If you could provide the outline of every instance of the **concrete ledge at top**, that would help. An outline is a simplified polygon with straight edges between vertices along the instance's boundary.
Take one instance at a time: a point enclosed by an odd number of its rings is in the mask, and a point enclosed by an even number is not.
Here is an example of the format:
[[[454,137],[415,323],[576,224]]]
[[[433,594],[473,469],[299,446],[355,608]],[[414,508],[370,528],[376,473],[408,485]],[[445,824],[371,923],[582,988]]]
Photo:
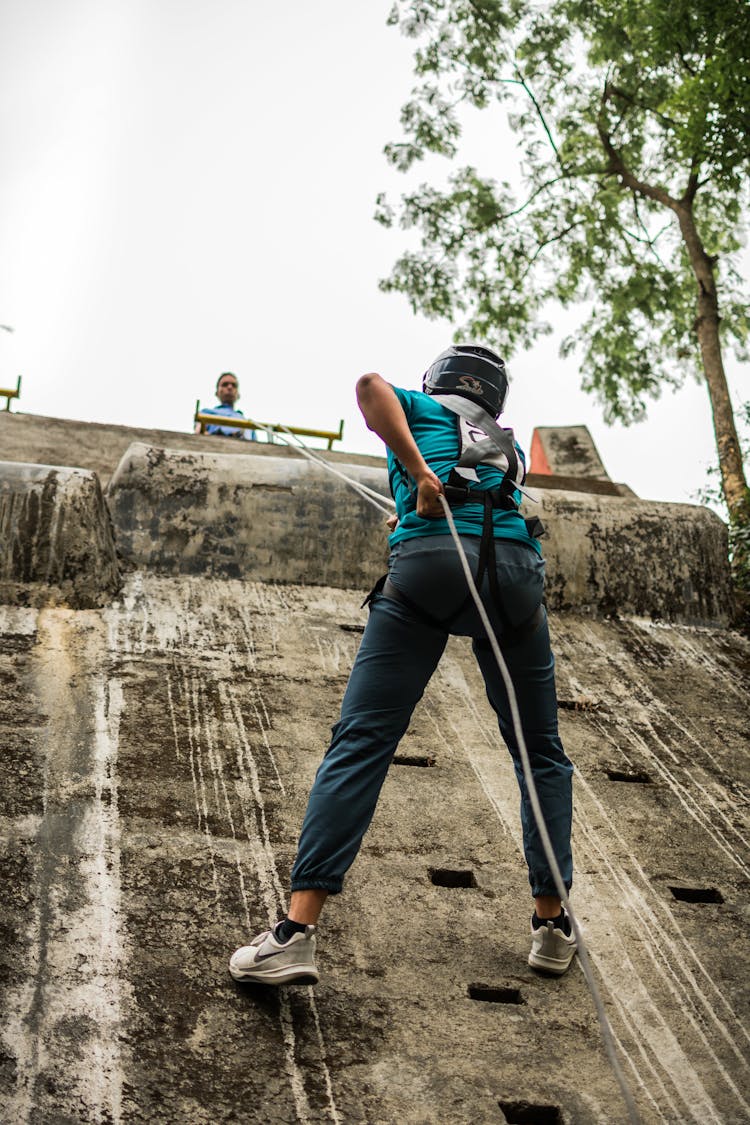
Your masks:
[[[725,626],[732,620],[734,609],[728,557],[727,528],[720,518],[707,507],[533,488],[541,503],[526,504],[525,515],[539,514],[548,532],[541,542],[547,563],[546,598],[551,609],[591,612],[601,616],[633,615],[676,623]]]
[[[207,574],[219,577],[332,586],[366,590],[385,569],[387,546],[383,517],[339,479],[308,461],[166,450],[137,443],[128,448],[107,490],[120,553],[136,567],[169,574]],[[527,504],[526,515],[539,514],[549,530],[544,542],[548,578],[547,599],[551,608],[606,615],[630,614],[685,623],[725,625],[732,614],[725,526],[709,509],[620,497],[536,489],[540,504]],[[337,464],[346,474],[387,495],[388,487],[385,469]]]
[[[121,582],[110,518],[96,474],[85,470],[0,461],[0,603],[35,606],[62,605],[75,609],[97,608],[109,603],[120,588]]]
[[[210,574],[218,577],[354,588],[364,588],[385,570],[387,539],[384,517],[335,476],[307,460],[171,450],[135,443],[127,451],[111,479],[107,494],[121,556],[137,567],[170,574]],[[388,488],[384,470],[339,463],[334,467],[387,495]]]

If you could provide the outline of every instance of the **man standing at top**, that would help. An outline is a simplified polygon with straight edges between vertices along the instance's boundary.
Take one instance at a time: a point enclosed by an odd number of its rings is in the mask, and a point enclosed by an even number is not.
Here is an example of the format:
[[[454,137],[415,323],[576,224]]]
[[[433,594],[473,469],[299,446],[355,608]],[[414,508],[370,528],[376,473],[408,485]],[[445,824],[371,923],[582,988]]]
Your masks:
[[[225,372],[219,376],[216,387],[216,393],[220,404],[212,408],[203,408],[200,413],[215,415],[227,418],[244,418],[242,412],[236,408],[235,404],[239,397],[239,385],[237,377],[233,373]],[[245,440],[256,440],[255,431],[253,430],[219,424],[207,424],[205,433]],[[200,432],[200,424],[196,424],[196,432]]]
[[[375,373],[362,376],[357,385],[358,402],[367,424],[387,445],[389,478],[399,520],[390,537],[389,573],[370,594],[370,614],[329,747],[312,787],[291,880],[289,916],[233,953],[229,968],[235,980],[275,984],[319,978],[314,958],[318,918],[328,895],[339,893],[373,815],[383,781],[396,748],[452,633],[471,637],[488,696],[513,762],[521,796],[521,825],[533,907],[529,963],[535,970],[560,975],[567,970],[577,949],[569,917],[564,910],[532,809],[505,687],[484,626],[471,597],[439,496],[452,507],[458,534],[512,678],[531,769],[554,855],[566,889],[571,887],[572,766],[559,739],[553,661],[543,600],[544,563],[538,541],[540,520],[523,518],[518,510],[525,473],[523,456],[510,431],[494,422],[505,406],[508,383],[503,360],[488,348],[469,343],[448,348],[427,368],[420,391],[395,388]]]

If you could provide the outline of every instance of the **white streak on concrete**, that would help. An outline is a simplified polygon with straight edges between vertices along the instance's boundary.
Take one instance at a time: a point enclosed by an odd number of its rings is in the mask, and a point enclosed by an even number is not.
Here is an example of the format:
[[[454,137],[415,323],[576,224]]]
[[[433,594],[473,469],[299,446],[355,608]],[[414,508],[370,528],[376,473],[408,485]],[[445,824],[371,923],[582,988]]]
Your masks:
[[[276,864],[265,815],[265,805],[259,777],[239,705],[229,693],[226,685],[221,684],[222,710],[226,715],[233,714],[236,728],[240,741],[237,759],[247,795],[251,798],[258,820],[259,829],[248,835],[263,897],[263,902],[269,924],[273,924],[279,909],[286,911],[286,900]],[[290,1003],[283,989],[280,994],[280,1015],[284,1037],[287,1068],[300,1122],[308,1122],[311,1113],[300,1071],[295,1060],[296,1040]],[[324,1079],[328,1101],[327,1107],[330,1119],[340,1125],[341,1119],[335,1103],[329,1069],[326,1060],[326,1050],[313,991],[308,987],[306,994],[313,1016],[320,1059],[319,1065]],[[238,786],[238,793],[245,813],[246,800]]]
[[[297,1064],[295,1055],[296,1051],[296,1038],[290,1001],[287,993],[282,989],[279,993],[279,1013],[284,1043],[284,1054],[286,1069],[293,1095],[298,1122],[302,1125],[308,1125],[313,1119],[311,1108],[305,1091],[303,1074]]]
[[[106,650],[98,623],[90,618],[84,656],[76,664],[72,634],[83,617],[64,610],[45,610],[39,617],[38,691],[47,714],[44,813],[38,832],[37,904],[30,921],[30,981],[10,997],[3,1038],[17,1060],[17,1092],[9,1108],[9,1121],[38,1121],[45,1112],[43,1091],[48,1080],[69,1092],[88,1122],[121,1122],[123,1071],[118,1047],[124,984],[121,978],[123,944],[119,926],[120,896],[120,843],[116,767],[122,696],[120,681],[106,679]],[[85,1052],[65,1049],[71,1026],[84,1036]],[[89,716],[89,725],[71,732],[71,712]]]
[[[170,675],[167,675],[166,682],[166,686],[170,719],[172,727],[176,758],[178,763],[182,764],[182,755],[177,728],[175,707],[172,695],[171,679]]]
[[[461,708],[450,709],[447,720],[454,733],[456,744],[460,746],[484,793],[494,810],[505,836],[511,838],[520,852],[521,860],[523,855],[519,842],[519,798],[516,778],[511,758],[496,725],[492,731],[491,719],[486,721],[487,709],[478,707],[459,664],[446,653],[439,667],[440,678],[454,689],[462,703]],[[467,708],[473,721],[471,733],[461,729],[455,724],[454,715],[465,714]],[[475,736],[476,728],[475,724],[480,727],[485,738],[483,747],[479,745]],[[498,774],[501,779],[498,785]]]
[[[695,800],[689,791],[664,764],[660,758],[652,749],[640,731],[621,723],[618,728],[641,752],[651,770],[662,779],[684,811],[742,873],[750,876],[750,871],[743,860],[728,841],[725,835],[715,823],[715,819],[705,813],[699,802]],[[653,729],[649,727],[649,732],[654,740],[666,751],[668,749]],[[727,820],[723,818],[735,834],[740,835]],[[719,813],[718,807],[711,801],[715,814]],[[685,770],[688,780],[692,780],[689,771]]]
[[[631,1052],[627,1051],[623,1037],[615,1035],[616,1047],[629,1067],[638,1086],[661,1121],[673,1123],[687,1120],[683,1110],[677,1108],[676,1102],[682,1097],[675,1098],[674,1085],[670,1080],[671,1076],[668,1070],[666,1077],[669,1082],[669,1089],[654,1059],[653,1052],[649,1053],[637,1012],[633,1012],[629,1001],[625,1004],[618,994],[609,993],[609,1001],[617,1013],[618,1020],[625,1029],[629,1038],[640,1058],[640,1064],[651,1076],[652,1089],[643,1080],[642,1073]],[[591,964],[595,966],[601,980],[605,980],[600,959],[589,952]],[[661,1104],[657,1100],[655,1093],[659,1093]],[[714,1111],[712,1105],[710,1112],[712,1121]],[[669,1110],[662,1110],[661,1106],[667,1106]]]
[[[274,923],[280,906],[283,910],[284,896],[271,845],[265,818],[265,809],[256,766],[247,737],[239,706],[223,684],[219,686],[222,699],[222,709],[226,715],[233,714],[240,742],[236,757],[244,784],[245,800],[241,788],[237,787],[248,837],[259,883],[265,912],[269,926]],[[304,1125],[312,1119],[311,1109],[305,1092],[303,1077],[296,1061],[296,1039],[290,1003],[286,994],[281,990],[279,1010],[284,1042],[284,1061],[294,1100],[298,1121]],[[252,807],[250,819],[247,812],[248,802]]]
[[[5,605],[0,605],[0,634],[8,636],[33,636],[37,628],[38,610],[30,608]]]
[[[244,627],[243,634],[243,638],[245,645],[248,671],[254,671],[256,667],[256,654],[253,625],[250,615],[245,605],[239,606],[239,617]]]
[[[625,870],[617,866],[611,858],[612,851],[600,847],[597,830],[589,829],[583,814],[576,812],[576,823],[597,861],[606,867],[609,881],[618,887],[620,897],[627,908],[627,916],[638,920],[637,933],[659,933],[659,942],[646,942],[644,953],[651,959],[658,974],[672,993],[679,1007],[688,1016],[709,1054],[711,1049],[702,1030],[702,1023],[707,1018],[724,1039],[742,1067],[747,1068],[750,1064],[737,1043],[738,1037],[750,1041],[750,1036],[690,946],[674,916],[654,891],[647,876],[632,856],[629,861],[640,883],[637,887]],[[605,810],[585,781],[578,774],[577,785],[593,803],[619,847],[625,849],[625,844]],[[731,1022],[731,1028],[723,1021],[691,971],[687,961],[691,962],[707,982],[713,995],[725,1011]],[[736,1089],[728,1074],[727,1080],[731,1088]],[[696,1002],[702,1011],[695,1012]],[[723,1069],[717,1058],[717,1068]]]
[[[652,1078],[652,1088],[646,1083],[634,1057],[633,1052],[628,1050],[627,1042],[611,1029],[618,1054],[628,1065],[632,1078],[641,1094],[646,1098],[660,1121],[673,1122],[672,1099],[656,1067],[649,1056],[639,1036],[637,1028],[629,1016],[627,1008],[622,1007],[617,1010],[620,1021],[629,1037],[628,1041],[634,1045],[635,1051],[640,1058],[642,1065]],[[670,1106],[670,1114],[668,1118],[656,1098],[656,1092],[661,1094],[662,1104]],[[583,970],[578,959],[575,963],[583,978]]]
[[[616,1010],[648,1068],[657,1078],[657,1085],[664,1091],[663,1077],[669,1084],[672,1092],[666,1094],[666,1105],[670,1106],[669,1120],[721,1121],[720,1116],[676,1034],[652,999],[651,988],[639,975],[628,955],[626,943],[617,940],[617,957],[612,956],[614,942],[611,938],[607,958],[590,950],[591,958],[596,967],[610,1005]],[[719,1071],[727,1079],[727,1071],[719,1064]],[[716,1061],[715,1053],[708,1051],[712,1061]],[[677,1112],[677,1103],[682,1103],[683,1109]],[[742,1100],[736,1088],[732,1086],[734,1093]],[[694,1032],[698,1027],[691,1021]]]
[[[234,844],[234,855],[244,912],[246,925],[249,929],[252,925],[244,873],[230,799],[225,780],[223,762],[220,747],[216,744],[215,731],[215,723],[209,713],[205,696],[205,688],[202,683],[199,688],[202,713],[205,717],[204,728],[210,763],[221,789],[224,809]]]
[[[120,834],[117,779],[117,751],[123,702],[121,682],[114,678],[107,683],[102,676],[95,681],[96,726],[95,731],[95,795],[80,835],[82,851],[87,858],[82,868],[92,890],[94,948],[91,956],[96,968],[92,983],[95,998],[93,1008],[88,1009],[103,1032],[95,1041],[95,1067],[86,1067],[89,1075],[98,1075],[98,1094],[95,1119],[120,1121],[122,1112],[122,1072],[118,1034],[121,1022],[123,945],[119,927],[121,891],[120,856]],[[79,943],[75,952],[80,959],[82,951]]]
[[[257,767],[239,706],[225,684],[220,684],[219,690],[222,701],[222,709],[226,716],[232,716],[238,740],[236,754],[236,759],[242,783],[236,787],[245,820],[246,831],[262,892],[269,922],[275,922],[277,910],[285,904],[285,895],[277,871],[265,814],[265,806]]]
[[[509,770],[497,751],[489,752],[455,728],[457,736],[500,822],[521,849],[520,828],[517,817],[511,815],[511,793],[517,798],[515,779],[510,786]],[[620,993],[646,998],[635,1024],[635,1038],[638,1043],[638,1032],[647,1009],[646,1000],[650,1005],[649,1017],[654,1025],[668,1027],[661,1013],[650,999],[647,989],[631,965],[627,975],[627,985],[620,975],[623,950],[620,945],[615,958],[600,956],[597,961],[605,988],[613,1000]],[[680,1045],[674,1033],[670,1030],[667,1077],[683,1089],[692,1091],[692,1104],[704,1107],[706,1121],[717,1120],[715,1108],[695,1072],[695,1067]],[[599,933],[590,953],[595,957],[597,948],[604,949],[611,945],[611,933],[617,925],[592,902],[596,896],[592,882],[580,874],[577,878],[577,902],[591,901],[591,915],[606,932]],[[629,895],[624,894],[627,877],[602,851],[597,857],[608,864],[610,885],[614,884],[620,891],[619,897],[635,913],[645,905],[644,894],[631,886]],[[688,1021],[700,1040],[702,1047],[744,1110],[746,1104],[735,1082],[711,1047],[695,1015],[688,1010]],[[737,1054],[737,1047],[728,1028],[723,1024],[689,972],[686,972],[694,991],[702,1002],[703,1009]],[[448,681],[461,692],[464,704],[474,707],[471,688],[452,668]],[[578,808],[576,824],[590,843],[596,840],[596,830],[588,831],[584,814]],[[607,819],[608,829],[624,852],[628,849],[598,802],[598,813]],[[657,964],[657,971],[675,995],[684,1002],[684,990],[678,990],[666,977],[664,967]],[[629,1063],[643,1088],[648,1090],[649,1084],[629,1054]],[[648,1069],[663,1068],[659,1052],[655,1051]],[[646,1036],[646,1044],[653,1049],[660,1043],[659,1037]],[[684,956],[676,944],[670,955],[679,962]],[[648,920],[643,923],[646,932],[656,932],[657,925],[655,917],[648,931]],[[653,894],[644,875],[644,885]],[[665,928],[659,927],[660,940]],[[646,952],[654,954],[650,944]]]
[[[701,630],[687,626],[673,626],[668,629],[669,642],[681,656],[699,670],[702,676],[721,680],[723,688],[737,697],[742,707],[746,708],[747,704],[746,691],[736,682],[736,671],[730,661],[717,659],[695,645],[694,638],[699,636],[708,637],[719,645],[723,633],[713,630]],[[660,627],[654,623],[647,623],[653,630]]]
[[[270,723],[265,705],[261,695],[260,698],[261,706],[265,716],[267,725],[264,724],[260,711],[253,700],[253,710],[265,749],[274,771],[278,786],[282,795],[286,796],[286,791],[281,778],[276,759],[267,736],[267,729],[270,728]]]
[[[321,1055],[321,1066],[323,1071],[328,1101],[328,1109],[331,1120],[337,1125],[342,1125],[342,1119],[338,1112],[334,1097],[330,1073],[327,1063],[327,1054],[318,1011],[312,988],[308,988],[308,998],[313,1016],[319,1048]]]
[[[200,728],[200,715],[197,697],[197,681],[186,672],[184,681],[186,709],[188,716],[188,729],[190,733],[191,775],[193,782],[195,804],[200,823],[202,814],[203,828],[210,858],[213,885],[216,904],[220,903],[220,894],[212,834],[210,828],[208,806],[201,751]]]

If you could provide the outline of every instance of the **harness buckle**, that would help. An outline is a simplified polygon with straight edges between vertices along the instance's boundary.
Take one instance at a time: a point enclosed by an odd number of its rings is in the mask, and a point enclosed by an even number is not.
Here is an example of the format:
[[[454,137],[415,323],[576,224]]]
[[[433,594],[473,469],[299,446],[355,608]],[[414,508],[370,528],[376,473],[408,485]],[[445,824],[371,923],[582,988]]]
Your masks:
[[[473,500],[469,487],[461,487],[449,484],[444,484],[444,490],[445,498],[450,507],[459,506]]]

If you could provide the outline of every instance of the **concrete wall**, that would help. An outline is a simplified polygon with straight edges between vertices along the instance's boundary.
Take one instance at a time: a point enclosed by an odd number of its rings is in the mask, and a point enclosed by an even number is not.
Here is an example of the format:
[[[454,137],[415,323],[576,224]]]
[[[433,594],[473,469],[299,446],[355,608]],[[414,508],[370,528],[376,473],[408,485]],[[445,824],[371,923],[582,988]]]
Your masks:
[[[385,568],[386,542],[384,517],[329,472],[302,459],[240,457],[167,450],[134,443],[124,457],[108,488],[108,500],[117,530],[118,548],[129,565],[168,574],[204,574],[261,581],[298,582],[353,588],[367,588]],[[387,482],[384,470],[343,465],[348,474],[387,495]]]
[[[160,1122],[213,1125],[220,1121],[356,1125],[468,1125],[530,1121],[546,1125],[626,1125],[626,1110],[604,1052],[590,995],[577,968],[559,980],[543,979],[528,968],[530,894],[522,852],[516,780],[467,640],[452,638],[399,749],[343,898],[329,901],[320,930],[320,984],[280,991],[234,985],[226,969],[230,952],[286,910],[289,873],[309,787],[324,752],[365,622],[361,592],[384,567],[385,535],[380,516],[327,474],[281,453],[179,435],[187,452],[163,450],[153,435],[128,453],[108,495],[125,576],[119,591],[107,508],[91,471],[6,465],[0,500],[0,604],[0,626],[0,1120],[19,1125]],[[750,645],[729,629],[664,622],[725,619],[728,603],[724,525],[705,510],[550,489],[539,494],[546,539],[561,736],[574,765],[574,901],[643,1125],[749,1121],[747,891],[750,885],[747,710]],[[105,462],[133,432],[60,425],[56,457]],[[382,465],[345,470],[383,488]],[[25,429],[15,417],[0,436]]]
[[[600,616],[633,615],[691,624],[726,624],[732,616],[733,604],[728,561],[727,528],[711,510],[697,506],[535,489],[540,499],[539,513],[549,534],[541,541],[547,564],[547,601],[552,609],[582,611]]]
[[[542,979],[527,966],[531,901],[521,846],[517,785],[468,642],[452,638],[389,771],[377,812],[341,897],[330,901],[320,926],[319,985],[281,990],[235,985],[226,970],[229,953],[285,910],[289,873],[309,787],[324,751],[367,615],[353,590],[132,573],[115,605],[99,611],[0,609],[0,1120],[11,1125],[126,1125],[143,1122],[171,1125],[491,1125],[523,1121],[546,1125],[629,1125],[625,1109],[603,1049],[591,998],[577,966],[561,980]],[[730,632],[552,614],[562,741],[575,764],[574,899],[642,1125],[736,1125],[749,1119],[747,924],[747,707],[750,646]],[[466,877],[464,885],[440,885],[436,873]]]
[[[64,466],[74,465],[97,473],[104,488],[129,446],[134,442],[200,452],[231,453],[235,455],[297,457],[282,444],[238,441],[217,436],[200,435],[190,432],[190,407],[185,413],[186,431],[166,431],[0,411],[0,459],[37,464]],[[381,464],[383,459],[366,455],[344,453],[334,450],[321,452],[321,456],[332,461],[341,460],[363,464]]]
[[[258,459],[160,449],[134,443],[114,475],[108,491],[120,551],[128,565],[167,574],[199,574],[366,589],[385,571],[386,535],[382,517],[343,482],[309,462],[269,458]],[[726,623],[732,611],[725,526],[707,509],[684,505],[669,505],[619,497],[536,489],[540,504],[526,504],[526,515],[540,514],[549,533],[543,542],[548,571],[548,603],[552,609],[571,609],[599,615],[630,614],[693,623]],[[344,464],[346,474],[388,495],[386,470]]]
[[[81,469],[3,463],[1,501],[0,598],[10,603],[65,604],[75,608],[105,604],[118,589],[120,565],[170,575],[200,575],[367,590],[386,569],[387,537],[383,517],[342,480],[297,455],[272,456],[273,446],[254,456],[225,441],[221,452],[131,444],[113,475],[104,504],[96,475]],[[526,515],[540,515],[548,531],[542,545],[547,563],[548,606],[598,615],[633,614],[669,621],[726,624],[732,613],[725,526],[710,510],[686,505],[669,505],[613,495],[565,491],[558,488],[535,488],[540,503],[525,502]],[[333,467],[388,497],[386,469],[370,464],[356,465],[337,460]]]
[[[95,607],[108,603],[120,588],[120,576],[110,519],[96,474],[79,469],[0,462],[0,601],[9,604],[40,605],[62,603],[78,609]]]

